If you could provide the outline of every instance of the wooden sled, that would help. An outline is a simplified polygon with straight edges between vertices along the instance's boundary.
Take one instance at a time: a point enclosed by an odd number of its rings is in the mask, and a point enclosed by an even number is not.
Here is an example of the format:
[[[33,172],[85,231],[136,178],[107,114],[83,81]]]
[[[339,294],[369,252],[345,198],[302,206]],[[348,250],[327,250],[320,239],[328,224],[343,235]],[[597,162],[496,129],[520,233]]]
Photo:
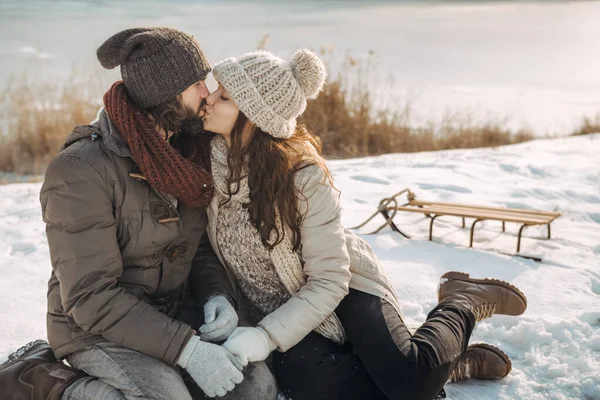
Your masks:
[[[465,218],[475,219],[471,225],[469,247],[473,247],[474,234],[477,223],[487,220],[498,221],[502,223],[502,232],[505,232],[505,224],[508,222],[520,224],[517,239],[517,246],[515,255],[540,261],[542,259],[519,254],[523,230],[528,226],[541,225],[547,225],[547,239],[551,239],[551,223],[562,214],[556,212],[481,206],[452,203],[417,200],[415,194],[408,189],[404,189],[391,197],[382,199],[379,204],[377,211],[363,223],[351,229],[360,229],[373,219],[376,215],[380,214],[385,218],[386,222],[370,234],[376,233],[388,225],[391,229],[410,239],[411,238],[399,229],[393,220],[398,211],[421,213],[430,219],[429,230],[429,240],[433,241],[433,233],[434,223],[437,218],[443,216],[450,216],[462,218],[462,227],[465,228]],[[408,202],[398,205],[398,198],[406,193]]]

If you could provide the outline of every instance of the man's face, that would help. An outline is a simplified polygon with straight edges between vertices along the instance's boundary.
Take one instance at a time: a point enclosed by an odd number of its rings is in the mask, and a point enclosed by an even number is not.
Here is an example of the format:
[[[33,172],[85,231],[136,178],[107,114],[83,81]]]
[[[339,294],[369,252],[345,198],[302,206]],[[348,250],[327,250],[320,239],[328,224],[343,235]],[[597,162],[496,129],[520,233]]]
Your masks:
[[[205,81],[199,81],[190,86],[180,94],[180,104],[186,111],[186,118],[182,122],[179,130],[193,135],[202,133],[204,130],[202,118],[204,113],[205,99],[209,94]],[[172,131],[169,136],[173,134]]]
[[[195,83],[190,86],[185,90],[181,94],[181,101],[183,106],[192,110],[196,111],[196,116],[200,116],[200,113],[203,107],[204,99],[210,94],[208,89],[204,80]]]

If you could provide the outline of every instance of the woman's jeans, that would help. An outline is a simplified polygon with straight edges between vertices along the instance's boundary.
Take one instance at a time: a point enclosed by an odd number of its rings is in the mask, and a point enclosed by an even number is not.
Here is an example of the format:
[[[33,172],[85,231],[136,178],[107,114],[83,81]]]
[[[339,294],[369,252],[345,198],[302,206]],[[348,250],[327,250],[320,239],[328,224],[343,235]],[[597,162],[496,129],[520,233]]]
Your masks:
[[[476,319],[470,310],[450,302],[438,305],[428,316],[426,321],[412,336],[400,316],[390,304],[373,295],[351,289],[335,311],[346,330],[348,341],[343,347],[316,333],[312,332],[299,343],[285,353],[274,352],[273,357],[274,374],[283,393],[293,400],[306,400],[364,399],[381,400],[390,399],[429,400],[434,398],[442,389],[454,367],[457,358],[466,350]]]

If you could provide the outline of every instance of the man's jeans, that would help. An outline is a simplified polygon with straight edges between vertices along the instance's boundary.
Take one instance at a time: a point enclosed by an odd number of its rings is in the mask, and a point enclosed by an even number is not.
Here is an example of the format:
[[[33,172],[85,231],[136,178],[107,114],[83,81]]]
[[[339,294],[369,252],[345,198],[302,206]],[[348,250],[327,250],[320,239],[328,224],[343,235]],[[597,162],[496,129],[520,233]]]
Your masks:
[[[130,349],[105,341],[90,346],[84,350],[68,355],[67,360],[72,366],[85,372],[90,376],[77,381],[66,390],[62,398],[64,400],[130,400],[134,399],[157,400],[194,400],[205,398],[203,394],[191,396],[179,370],[151,357]],[[244,381],[231,392],[222,399],[275,399],[277,394],[276,386],[274,378],[264,363],[256,363],[244,369]]]

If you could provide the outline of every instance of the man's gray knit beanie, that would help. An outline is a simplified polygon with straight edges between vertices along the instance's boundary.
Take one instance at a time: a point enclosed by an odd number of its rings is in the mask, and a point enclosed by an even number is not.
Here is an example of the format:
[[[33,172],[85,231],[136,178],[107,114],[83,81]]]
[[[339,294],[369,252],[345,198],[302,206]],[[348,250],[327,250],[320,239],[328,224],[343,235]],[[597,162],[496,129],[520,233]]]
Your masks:
[[[149,108],[171,100],[194,83],[205,79],[211,68],[199,44],[192,36],[178,30],[164,27],[139,27],[118,32],[103,43],[97,50],[97,57],[103,67],[107,69],[112,69],[120,65],[122,78],[128,93],[141,108]]]

